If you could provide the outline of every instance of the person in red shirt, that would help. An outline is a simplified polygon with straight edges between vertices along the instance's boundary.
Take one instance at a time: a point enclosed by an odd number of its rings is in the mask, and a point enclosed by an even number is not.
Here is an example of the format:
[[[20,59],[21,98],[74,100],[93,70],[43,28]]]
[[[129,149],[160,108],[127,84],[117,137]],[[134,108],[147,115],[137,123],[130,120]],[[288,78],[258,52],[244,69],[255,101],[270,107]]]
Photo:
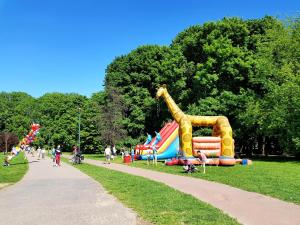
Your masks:
[[[60,147],[59,145],[55,152],[55,156],[56,166],[62,166],[60,164],[60,160],[62,152],[61,151]]]

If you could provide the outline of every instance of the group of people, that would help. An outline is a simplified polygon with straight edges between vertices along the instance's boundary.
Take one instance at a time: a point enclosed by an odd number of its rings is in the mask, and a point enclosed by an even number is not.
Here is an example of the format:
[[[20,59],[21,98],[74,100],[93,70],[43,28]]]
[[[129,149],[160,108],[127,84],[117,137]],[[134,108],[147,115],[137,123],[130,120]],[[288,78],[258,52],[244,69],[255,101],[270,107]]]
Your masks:
[[[104,151],[105,159],[106,163],[110,164],[110,160],[112,159],[113,161],[116,155],[117,155],[117,151],[115,145],[110,146],[109,144],[105,149]]]
[[[40,158],[45,159],[45,154],[46,152],[45,148],[38,147],[37,152],[38,156],[38,160],[40,160]]]
[[[61,166],[61,158],[62,152],[60,144],[59,146],[58,144],[57,148],[55,148],[53,147],[51,151],[51,155],[53,164],[53,167]]]
[[[184,163],[183,167],[184,171],[188,173],[192,173],[196,171],[197,171],[197,169],[194,164],[189,161],[188,159],[184,159]],[[198,152],[198,159],[201,164],[203,167],[203,172],[205,175],[206,171],[205,166],[208,161],[206,156],[203,152],[199,151]]]
[[[145,151],[148,151],[146,152],[147,154],[147,165],[150,165],[151,160],[151,156],[152,156],[152,160],[153,164],[157,165],[157,151],[156,146],[152,146],[152,148]]]

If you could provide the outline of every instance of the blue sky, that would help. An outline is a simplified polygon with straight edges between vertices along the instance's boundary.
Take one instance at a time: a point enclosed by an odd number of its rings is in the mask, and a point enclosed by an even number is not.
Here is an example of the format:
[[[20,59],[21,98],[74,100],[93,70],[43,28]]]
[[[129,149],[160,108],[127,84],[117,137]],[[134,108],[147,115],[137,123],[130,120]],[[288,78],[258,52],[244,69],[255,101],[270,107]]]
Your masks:
[[[220,1],[212,0],[208,1],[192,0],[133,0],[121,1],[111,0],[106,2],[98,0],[0,0],[0,91],[24,91],[37,98],[47,92],[74,92],[88,96],[95,92],[103,90],[103,82],[106,67],[117,56],[128,53],[140,45],[149,44],[169,45],[174,37],[181,31],[189,26],[206,22],[219,20],[226,16],[238,16],[244,18],[258,18],[268,15],[277,16],[281,18],[298,15],[300,8],[300,1],[293,0],[271,1],[253,0],[249,1],[235,0]]]

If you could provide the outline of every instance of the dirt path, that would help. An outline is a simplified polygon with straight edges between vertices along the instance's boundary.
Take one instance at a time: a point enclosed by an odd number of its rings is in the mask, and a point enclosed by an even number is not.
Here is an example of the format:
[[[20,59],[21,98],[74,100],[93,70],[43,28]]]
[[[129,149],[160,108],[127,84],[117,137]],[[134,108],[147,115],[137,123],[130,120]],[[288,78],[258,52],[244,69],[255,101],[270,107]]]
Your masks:
[[[232,217],[237,219],[240,223],[250,225],[300,225],[300,206],[295,204],[286,202],[270,197],[256,193],[246,191],[226,185],[195,178],[175,175],[122,165],[120,164],[103,164],[103,162],[96,160],[85,159],[85,162],[95,165],[123,172],[148,178],[152,180],[158,181],[183,192],[191,195],[220,209]]]
[[[52,162],[48,159],[38,161],[33,158],[29,158],[30,166],[28,172],[22,180],[11,187],[7,187],[0,191],[0,225],[58,225],[67,225],[72,224],[81,225],[108,224],[112,225],[125,224],[131,225],[137,223],[137,216],[133,211],[125,207],[103,189],[101,185],[76,169],[66,164],[61,167],[52,167]]]

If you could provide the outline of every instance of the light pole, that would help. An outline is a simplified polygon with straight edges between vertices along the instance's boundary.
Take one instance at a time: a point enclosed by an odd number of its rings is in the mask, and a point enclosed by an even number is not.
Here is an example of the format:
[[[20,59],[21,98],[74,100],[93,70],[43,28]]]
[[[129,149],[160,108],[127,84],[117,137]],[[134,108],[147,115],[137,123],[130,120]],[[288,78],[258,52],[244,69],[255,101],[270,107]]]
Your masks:
[[[78,127],[78,150],[80,153],[80,139],[81,125],[81,109],[79,106],[78,111],[79,109],[79,114],[78,118],[79,116]]]

